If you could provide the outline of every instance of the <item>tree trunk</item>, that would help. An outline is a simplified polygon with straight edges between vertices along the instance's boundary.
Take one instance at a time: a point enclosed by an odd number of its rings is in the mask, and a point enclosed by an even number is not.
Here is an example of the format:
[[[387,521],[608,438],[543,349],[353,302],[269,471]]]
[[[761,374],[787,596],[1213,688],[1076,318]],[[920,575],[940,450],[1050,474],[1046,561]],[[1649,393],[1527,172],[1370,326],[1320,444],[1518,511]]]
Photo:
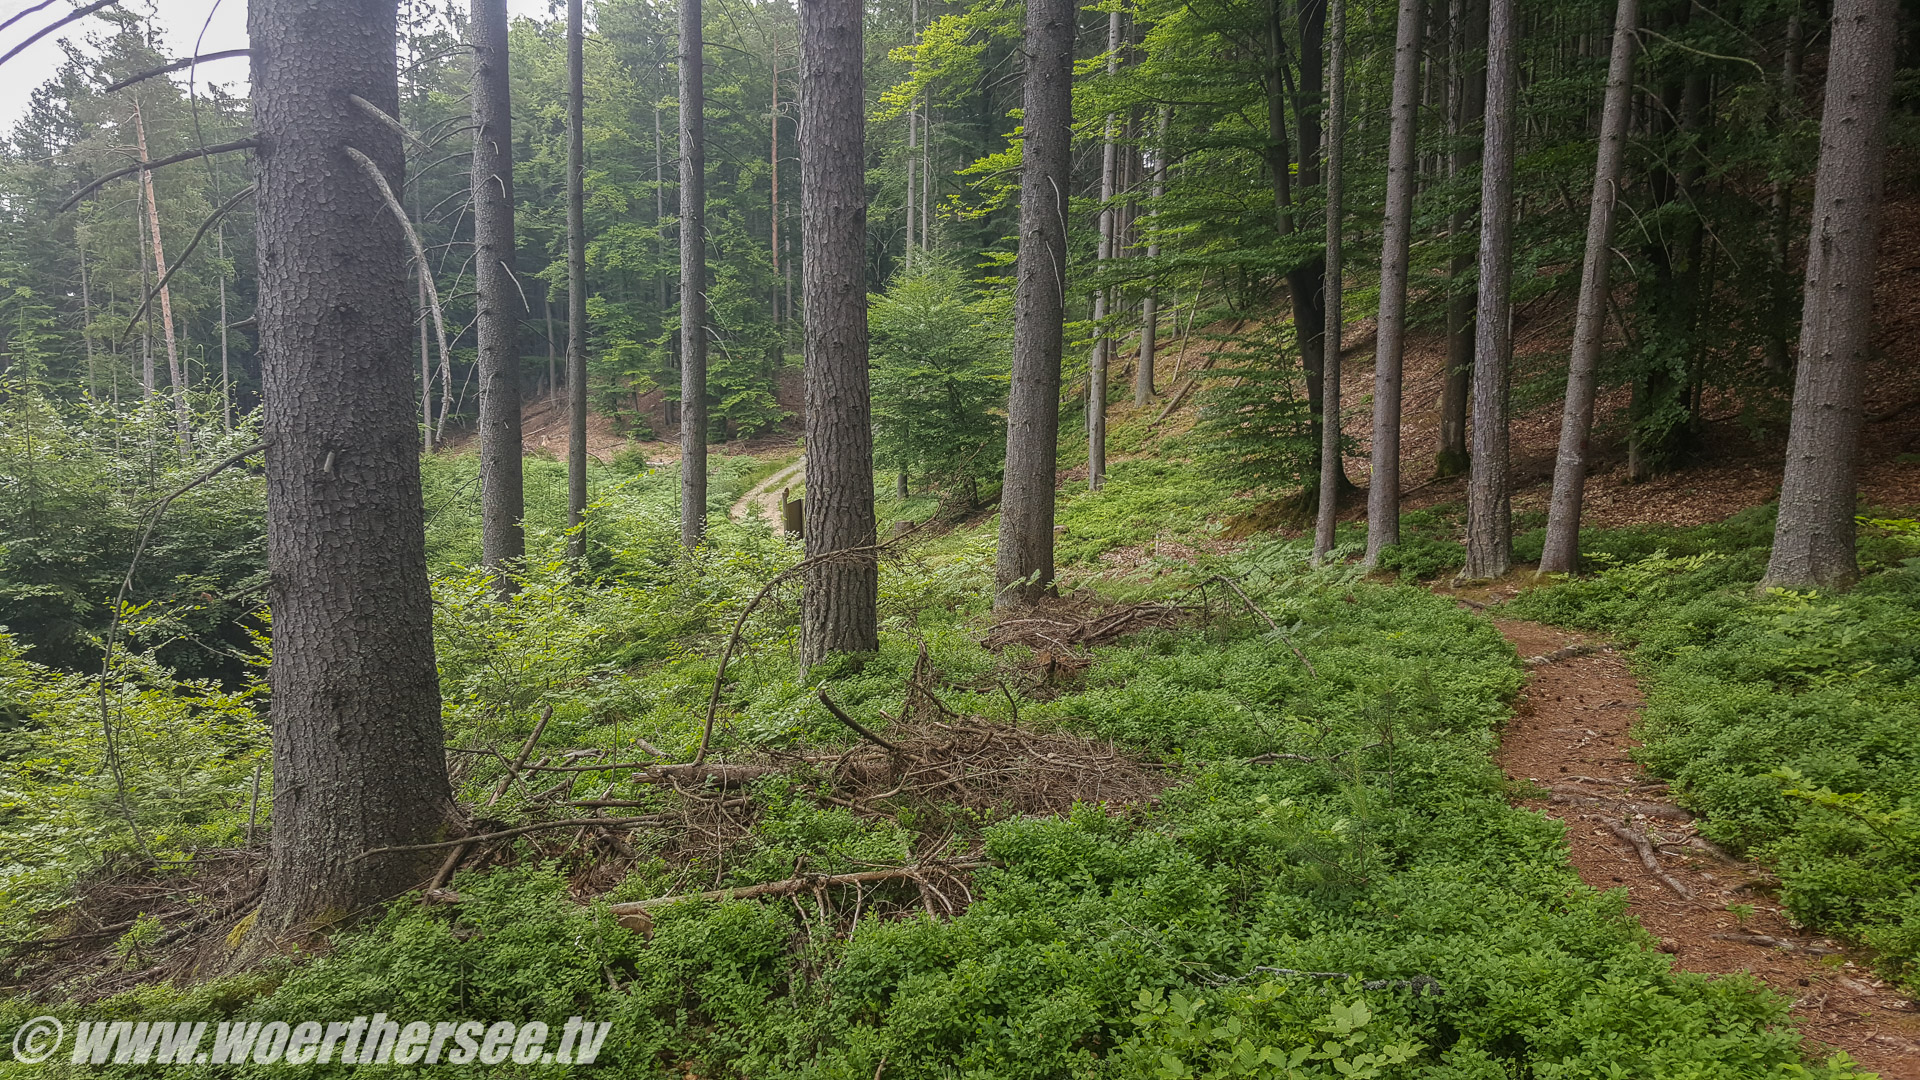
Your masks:
[[[268,878],[254,932],[263,950],[350,915],[423,881],[436,857],[416,852],[361,857],[372,849],[446,840],[456,818],[445,766],[425,552],[417,435],[413,424],[405,240],[376,187],[346,155],[349,147],[365,152],[398,187],[404,160],[400,134],[342,101],[354,93],[393,115],[397,107],[396,0],[254,0],[248,10],[254,119],[262,147],[258,163],[258,324],[264,388],[273,653],[270,671],[274,800]]]
[[[1781,180],[1772,184],[1771,203],[1772,234],[1771,247],[1774,300],[1764,358],[1767,368],[1776,375],[1784,376],[1791,370],[1790,315],[1793,298],[1790,234],[1792,218],[1792,180]],[[1781,105],[1775,118],[1783,126],[1798,114],[1800,74],[1804,33],[1801,14],[1797,10],[1787,19],[1780,87]]]
[[[1135,397],[1136,407],[1144,408],[1154,396],[1154,389],[1158,315],[1156,291],[1150,281],[1141,308],[1142,325],[1136,374]],[[1151,194],[1154,206],[1153,215],[1157,216],[1159,203],[1164,196],[1167,176],[1168,132],[1170,121],[1170,107],[1162,106],[1160,110],[1155,147],[1155,158]],[[1157,231],[1152,233],[1145,254],[1150,263],[1161,254]]]
[[[216,256],[220,263],[218,287],[219,291],[219,315],[223,432],[230,433],[233,428],[233,401],[229,361],[229,338],[226,277],[227,273],[224,245],[224,222],[216,229]],[[89,366],[91,371],[91,350],[89,346]]]
[[[1488,83],[1480,214],[1482,226],[1475,350],[1478,361],[1474,371],[1472,460],[1469,476],[1465,578],[1488,579],[1503,576],[1511,566],[1511,519],[1509,465],[1508,386],[1511,351],[1511,286],[1517,70],[1515,0],[1490,0],[1488,27]]]
[[[1377,566],[1382,550],[1399,542],[1399,471],[1402,377],[1415,171],[1415,145],[1421,38],[1422,0],[1400,0],[1399,8],[1388,155],[1388,170],[1376,352],[1366,566]]]
[[[1343,267],[1345,80],[1345,0],[1327,0],[1329,52],[1326,172],[1326,227],[1324,287],[1324,360],[1321,374],[1323,413],[1320,448],[1320,476],[1313,558],[1317,565],[1334,546],[1338,504],[1344,473],[1342,460],[1340,415],[1343,326]]]
[[[701,0],[681,0],[679,72],[680,82],[680,331],[682,366],[680,443],[681,447],[681,541],[690,551],[700,544],[706,527],[708,410],[705,271],[704,50]]]
[[[177,437],[183,455],[191,449],[190,415],[185,375],[181,364],[172,313],[170,286],[167,282],[167,267],[162,242],[153,171],[148,168],[141,173],[151,237],[155,279],[159,284],[159,303]],[[149,159],[142,115],[137,105],[134,114],[140,160],[144,165]]]
[[[1096,291],[1093,306],[1094,340],[1090,361],[1087,405],[1088,459],[1088,487],[1096,492],[1103,486],[1105,471],[1106,417],[1109,362],[1114,349],[1105,325],[1111,289],[1103,286]],[[1114,115],[1110,112],[1104,119],[1097,264],[1101,266],[1113,258],[1117,217],[1113,205],[1117,165]],[[1109,15],[1107,75],[1111,78],[1117,73],[1121,31],[1121,14],[1116,7]]]
[[[1851,585],[1858,575],[1855,545],[1856,470],[1876,262],[1898,15],[1895,0],[1836,0],[1804,287],[1805,301],[1791,423],[1776,532],[1764,584],[1769,587],[1839,589]]]
[[[586,277],[584,209],[583,60],[583,0],[567,0],[568,101],[567,233],[568,237],[568,318],[567,375],[569,434],[569,556],[575,560],[584,556],[586,548],[585,517],[588,498],[587,469]]]
[[[907,108],[908,128],[905,159],[904,210],[906,225],[903,264],[911,267],[915,250],[916,206],[916,172],[918,145],[918,103],[910,99]],[[910,28],[914,43],[918,45],[919,31],[918,23],[919,13],[918,0],[910,0]]]
[[[474,52],[472,96],[473,125],[472,190],[474,217],[476,312],[480,390],[480,433],[482,512],[482,558],[503,593],[513,590],[510,574],[525,557],[521,384],[518,320],[523,307],[515,274],[515,247],[507,12],[505,0],[472,0],[470,30]]]
[[[1070,178],[1071,88],[1076,6],[1066,0],[1027,0],[1025,50],[1028,60],[1024,93],[1024,127],[1012,371],[1008,410],[1008,438],[996,563],[996,606],[1037,600],[1050,591],[1054,570],[1054,516],[1066,259],[1065,219]]]
[[[1474,270],[1475,254],[1457,249],[1448,268],[1452,284],[1447,307],[1447,358],[1440,407],[1440,443],[1436,456],[1436,476],[1460,475],[1468,470],[1467,422],[1474,357],[1474,312],[1477,305],[1477,291],[1458,286]],[[1454,141],[1448,169],[1456,182],[1480,165],[1481,142],[1472,136],[1472,127],[1484,114],[1486,86],[1484,55],[1487,19],[1486,0],[1454,0],[1454,47],[1448,104],[1449,134]],[[1475,225],[1472,216],[1464,206],[1449,216],[1449,233],[1456,243]]]
[[[1610,291],[1609,277],[1614,214],[1623,168],[1638,15],[1637,0],[1618,0],[1609,72],[1604,101],[1588,232],[1545,544],[1539,569],[1541,573],[1569,573],[1577,568],[1579,527],[1588,468],[1597,374]]]
[[[1323,126],[1318,112],[1325,81],[1321,53],[1324,36],[1324,0],[1297,0],[1296,14],[1300,37],[1298,90],[1293,94],[1296,126],[1299,133],[1298,178],[1303,190],[1319,184],[1319,160]],[[1316,444],[1320,441],[1325,411],[1323,396],[1324,383],[1325,257],[1315,255],[1287,273],[1290,300],[1308,398],[1311,437]],[[1351,486],[1341,468],[1335,482],[1343,489]]]
[[[421,265],[416,267],[416,321],[418,325],[420,369],[420,401],[422,413],[422,427],[425,453],[430,454],[434,452],[434,430],[432,404],[432,372],[429,345],[428,321],[430,316],[427,310],[428,300],[424,275],[430,272],[428,267]]]
[[[856,0],[801,0],[799,7],[803,68],[801,166],[803,290],[805,297],[806,447],[805,544],[808,558],[847,553],[811,568],[802,597],[801,663],[808,668],[832,654],[876,651],[877,566],[867,325],[863,6]]]

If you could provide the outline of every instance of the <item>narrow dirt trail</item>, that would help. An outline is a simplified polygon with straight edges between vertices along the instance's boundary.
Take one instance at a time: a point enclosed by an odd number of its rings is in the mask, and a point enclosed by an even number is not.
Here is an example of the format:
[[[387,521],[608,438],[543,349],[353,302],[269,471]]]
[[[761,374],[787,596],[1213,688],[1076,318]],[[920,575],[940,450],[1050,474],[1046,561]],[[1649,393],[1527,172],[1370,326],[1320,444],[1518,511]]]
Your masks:
[[[804,478],[805,459],[803,455],[790,465],[781,469],[760,482],[743,495],[729,510],[729,518],[737,523],[747,520],[749,507],[757,505],[761,508],[763,519],[771,526],[777,528],[781,525],[781,491]]]
[[[1889,1080],[1920,1080],[1920,1011],[1832,941],[1793,928],[1768,887],[1772,879],[1763,868],[1733,859],[1698,836],[1690,814],[1670,801],[1665,784],[1642,774],[1629,756],[1637,744],[1629,732],[1644,701],[1624,659],[1598,640],[1539,624],[1496,619],[1496,625],[1527,661],[1532,673],[1503,736],[1500,763],[1510,779],[1536,782],[1552,795],[1520,804],[1565,822],[1573,864],[1585,883],[1600,889],[1626,888],[1630,914],[1652,933],[1678,969],[1713,974],[1747,971],[1795,1002],[1793,1013],[1818,1056],[1840,1049]],[[1743,920],[1730,908],[1750,905]]]

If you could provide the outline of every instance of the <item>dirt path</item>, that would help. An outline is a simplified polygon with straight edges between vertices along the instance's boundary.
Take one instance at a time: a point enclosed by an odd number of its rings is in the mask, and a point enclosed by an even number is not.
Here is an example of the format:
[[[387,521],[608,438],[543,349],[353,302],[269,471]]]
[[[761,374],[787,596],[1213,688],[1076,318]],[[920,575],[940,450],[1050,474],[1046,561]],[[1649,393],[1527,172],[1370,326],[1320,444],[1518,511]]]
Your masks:
[[[1669,801],[1665,784],[1642,775],[1629,756],[1637,744],[1628,731],[1644,702],[1625,661],[1599,641],[1534,623],[1496,620],[1496,624],[1533,671],[1503,736],[1500,761],[1509,778],[1534,781],[1552,792],[1550,798],[1522,803],[1565,822],[1575,868],[1586,883],[1600,889],[1626,888],[1630,913],[1656,937],[1680,969],[1715,974],[1748,971],[1795,1002],[1794,1014],[1818,1055],[1838,1048],[1890,1080],[1920,1080],[1920,1011],[1832,941],[1792,928],[1769,890],[1770,877],[1763,868],[1731,859],[1697,835],[1689,813]],[[1643,838],[1657,870],[1648,868],[1631,837]],[[1750,905],[1743,921],[1729,908]]]
[[[805,459],[803,455],[793,463],[764,479],[741,497],[730,509],[729,518],[737,523],[747,520],[749,506],[760,506],[764,521],[776,528],[781,524],[781,489],[797,485],[804,477]]]

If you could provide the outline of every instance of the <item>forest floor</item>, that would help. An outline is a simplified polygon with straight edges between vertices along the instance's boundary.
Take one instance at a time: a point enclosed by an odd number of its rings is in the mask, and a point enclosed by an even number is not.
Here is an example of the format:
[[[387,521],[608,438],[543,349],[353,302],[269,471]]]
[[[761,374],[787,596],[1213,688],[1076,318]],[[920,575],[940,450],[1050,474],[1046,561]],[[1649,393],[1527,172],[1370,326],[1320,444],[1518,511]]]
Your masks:
[[[801,457],[762,480],[738,499],[729,511],[729,518],[737,523],[748,520],[752,507],[758,507],[762,520],[777,526],[781,520],[781,505],[786,489],[799,486],[804,480],[805,457]]]
[[[1625,889],[1628,913],[1657,938],[1677,969],[1715,975],[1746,971],[1795,1003],[1793,1013],[1819,1057],[1838,1049],[1887,1078],[1920,1077],[1920,1011],[1837,943],[1795,927],[1769,894],[1772,878],[1764,868],[1733,858],[1696,834],[1692,815],[1669,800],[1665,784],[1642,774],[1633,761],[1632,727],[1644,702],[1625,657],[1593,637],[1536,623],[1493,619],[1532,671],[1502,736],[1500,763],[1511,782],[1537,785],[1540,793],[1517,804],[1565,822],[1572,864],[1584,882],[1597,889]]]

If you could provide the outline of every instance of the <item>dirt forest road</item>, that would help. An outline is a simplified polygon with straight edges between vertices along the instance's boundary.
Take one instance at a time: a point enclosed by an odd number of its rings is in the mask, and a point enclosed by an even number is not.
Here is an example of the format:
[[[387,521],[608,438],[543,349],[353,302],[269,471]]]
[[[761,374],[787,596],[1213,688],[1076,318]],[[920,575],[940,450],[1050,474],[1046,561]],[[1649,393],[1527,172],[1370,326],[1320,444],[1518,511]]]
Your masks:
[[[1511,780],[1533,782],[1551,794],[1521,804],[1565,822],[1574,867],[1586,883],[1598,889],[1627,889],[1630,914],[1657,938],[1678,969],[1713,974],[1747,971],[1794,1002],[1793,1014],[1817,1057],[1841,1049],[1888,1080],[1920,1080],[1920,1011],[1837,943],[1793,926],[1769,891],[1770,876],[1763,868],[1734,859],[1698,835],[1692,814],[1672,803],[1665,784],[1641,773],[1630,757],[1637,744],[1629,732],[1644,702],[1626,660],[1601,641],[1547,626],[1495,618],[1496,623],[1532,671],[1502,738],[1501,765]]]
[[[777,529],[781,520],[781,495],[784,488],[796,486],[804,480],[805,460],[804,455],[760,482],[741,497],[729,511],[730,520],[743,523],[750,518],[750,507],[759,507],[762,519]]]

